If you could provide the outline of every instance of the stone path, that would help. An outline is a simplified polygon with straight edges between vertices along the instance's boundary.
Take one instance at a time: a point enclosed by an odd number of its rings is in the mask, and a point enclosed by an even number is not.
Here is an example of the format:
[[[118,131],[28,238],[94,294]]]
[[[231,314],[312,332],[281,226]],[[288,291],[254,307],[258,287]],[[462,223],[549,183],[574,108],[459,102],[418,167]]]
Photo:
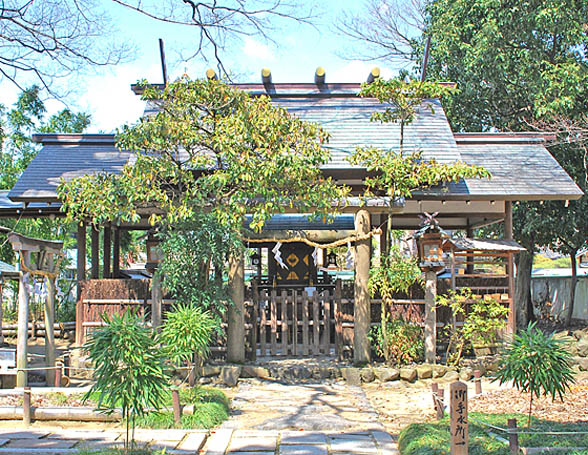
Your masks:
[[[379,430],[352,432],[282,431],[269,431],[220,429],[209,433],[203,430],[136,430],[135,439],[139,445],[148,446],[154,449],[165,449],[165,454],[250,455],[337,455],[354,454],[377,455],[398,455],[396,443],[389,434]],[[106,430],[17,429],[0,431],[0,455],[18,455],[23,454],[38,455],[76,454],[81,449],[97,449],[123,445],[124,436],[122,431]]]
[[[384,427],[378,419],[378,415],[360,386],[349,386],[342,382],[332,382],[288,384],[254,379],[240,380],[237,390],[232,397],[232,417],[221,426],[226,429],[283,430],[330,431],[353,431],[374,430],[383,431]]]

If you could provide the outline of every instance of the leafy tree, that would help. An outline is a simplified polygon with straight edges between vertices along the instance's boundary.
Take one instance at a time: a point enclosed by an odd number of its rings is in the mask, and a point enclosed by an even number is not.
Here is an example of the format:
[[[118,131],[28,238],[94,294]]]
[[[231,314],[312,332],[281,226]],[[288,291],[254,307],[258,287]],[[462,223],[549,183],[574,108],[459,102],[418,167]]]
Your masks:
[[[530,393],[528,425],[530,425],[533,398],[537,397],[551,395],[554,401],[558,396],[563,402],[563,396],[574,382],[573,373],[569,363],[570,356],[565,347],[565,341],[556,339],[551,335],[545,335],[541,330],[537,329],[535,323],[530,323],[527,329],[515,335],[512,342],[501,356],[498,370],[496,374],[496,379],[501,384],[512,381],[518,390]]]

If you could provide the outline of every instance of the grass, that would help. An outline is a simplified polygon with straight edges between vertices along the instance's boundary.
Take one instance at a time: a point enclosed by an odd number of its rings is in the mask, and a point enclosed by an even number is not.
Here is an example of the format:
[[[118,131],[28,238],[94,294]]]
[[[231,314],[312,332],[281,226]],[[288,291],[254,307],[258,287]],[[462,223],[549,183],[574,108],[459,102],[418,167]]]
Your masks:
[[[439,420],[441,421],[409,425],[400,433],[399,445],[402,455],[450,455],[449,417]],[[499,427],[506,428],[508,418],[516,418],[520,427],[526,423],[526,416],[519,414],[493,414],[471,413],[470,418],[469,432],[470,436],[469,449],[469,455],[506,455],[510,453],[507,444],[497,441],[486,433],[485,428],[474,422],[471,418],[485,422]],[[520,434],[519,440],[520,447],[588,447],[588,434],[578,435],[559,435],[557,436]],[[563,423],[547,421],[532,418],[531,431],[551,431],[588,432],[588,423]],[[588,455],[588,450],[575,451],[572,455]],[[506,439],[506,434],[492,430]]]

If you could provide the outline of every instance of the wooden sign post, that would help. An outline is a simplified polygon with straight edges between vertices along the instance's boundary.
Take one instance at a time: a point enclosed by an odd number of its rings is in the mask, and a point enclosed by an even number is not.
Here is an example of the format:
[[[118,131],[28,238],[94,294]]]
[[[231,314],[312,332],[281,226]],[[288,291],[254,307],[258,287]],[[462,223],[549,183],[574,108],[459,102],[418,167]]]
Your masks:
[[[469,437],[468,428],[468,411],[467,388],[466,384],[458,381],[451,384],[450,389],[450,421],[451,443],[451,455],[468,455],[468,441]]]

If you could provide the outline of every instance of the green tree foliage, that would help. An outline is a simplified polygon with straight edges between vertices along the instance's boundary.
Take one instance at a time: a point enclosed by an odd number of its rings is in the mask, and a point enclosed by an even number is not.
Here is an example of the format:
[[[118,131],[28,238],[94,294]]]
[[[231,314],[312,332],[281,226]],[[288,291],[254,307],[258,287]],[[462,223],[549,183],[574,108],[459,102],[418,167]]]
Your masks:
[[[554,401],[558,396],[563,402],[563,396],[574,382],[573,373],[569,363],[570,355],[566,350],[564,341],[556,339],[551,335],[546,335],[540,330],[536,328],[535,323],[530,323],[527,329],[515,335],[512,342],[501,356],[499,367],[495,378],[502,384],[512,380],[516,388],[523,392],[530,393],[529,414],[529,426],[532,412],[532,402],[534,397],[546,396],[550,395]]]
[[[219,223],[240,231],[246,212],[252,215],[251,229],[259,230],[270,216],[290,208],[326,216],[332,213],[332,201],[344,196],[346,191],[322,176],[319,166],[328,163],[329,153],[321,146],[328,141],[328,135],[316,124],[305,122],[291,115],[284,109],[273,105],[267,96],[256,97],[218,81],[191,80],[182,78],[163,89],[145,85],[142,98],[158,107],[159,112],[144,119],[136,125],[123,127],[118,136],[118,146],[137,153],[135,162],[125,167],[120,176],[102,174],[80,178],[60,186],[60,195],[71,219],[88,217],[97,223],[108,221],[138,221],[140,208],[157,207],[159,211],[151,216],[152,223],[160,221],[174,222],[187,219],[206,208]]]
[[[586,109],[588,73],[588,36],[585,29],[585,19],[588,12],[588,3],[574,0],[529,0],[513,2],[502,0],[435,0],[428,5],[429,16],[424,36],[431,36],[431,58],[427,73],[431,79],[455,81],[460,92],[447,97],[444,104],[450,122],[455,130],[486,131],[492,128],[509,131],[527,131],[540,120],[548,123],[559,116],[574,119],[582,116]],[[555,201],[550,209],[533,202],[517,204],[513,212],[515,238],[529,250],[518,255],[517,298],[518,320],[526,324],[526,308],[528,306],[532,255],[536,245],[565,244],[559,237],[560,227],[579,226],[574,219],[578,213]],[[573,170],[582,165],[580,153],[573,153],[574,145],[562,145],[549,149],[578,182],[582,181]],[[556,216],[543,215],[546,210]],[[565,164],[572,161],[576,163],[569,167]],[[557,220],[556,226],[549,220]]]
[[[421,361],[424,353],[424,346],[423,329],[416,324],[399,319],[392,319],[385,325],[374,327],[370,333],[370,337],[377,354],[385,358],[388,363],[395,365],[402,365],[411,363]]]
[[[85,401],[98,393],[97,410],[111,413],[118,407],[122,408],[122,416],[126,421],[126,436],[125,447],[129,447],[129,441],[134,439],[135,418],[145,416],[150,409],[160,409],[164,403],[169,377],[164,368],[163,352],[156,340],[153,330],[146,326],[143,319],[127,310],[123,315],[114,314],[111,319],[106,315],[101,316],[107,325],[93,333],[84,347],[95,367],[94,377],[95,381],[91,389],[85,396]],[[134,432],[129,439],[130,428]]]

